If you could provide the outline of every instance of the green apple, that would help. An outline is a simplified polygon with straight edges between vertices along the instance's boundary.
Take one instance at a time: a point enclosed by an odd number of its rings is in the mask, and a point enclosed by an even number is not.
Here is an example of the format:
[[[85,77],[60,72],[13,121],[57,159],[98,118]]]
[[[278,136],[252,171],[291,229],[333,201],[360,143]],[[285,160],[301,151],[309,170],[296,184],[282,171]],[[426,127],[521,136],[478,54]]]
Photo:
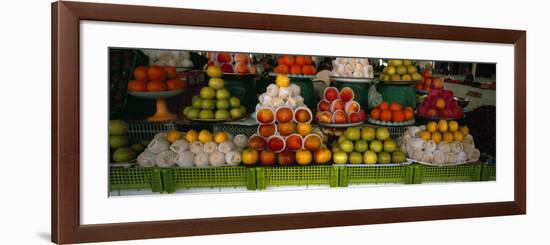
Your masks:
[[[215,116],[214,116],[216,120],[226,120],[228,119],[230,115],[229,111],[225,110],[218,110],[215,112]]]
[[[402,151],[398,150],[396,152],[395,150],[392,154],[391,162],[394,163],[401,163],[406,161],[406,156]]]
[[[378,155],[378,163],[382,164],[386,164],[391,163],[391,157],[390,153],[386,152],[380,152]]]
[[[211,110],[215,109],[215,105],[216,105],[214,100],[210,99],[203,99],[201,105],[201,109],[206,110]]]
[[[214,119],[214,112],[211,110],[201,110],[199,113],[199,118],[202,119]]]
[[[335,164],[346,164],[348,159],[348,156],[346,152],[342,151],[338,151],[333,154],[333,160]]]
[[[195,94],[192,98],[192,102],[194,102],[198,100],[201,100],[200,96],[196,95]]]
[[[239,108],[240,111],[243,115],[246,114],[247,110],[245,106],[241,105]]]
[[[196,98],[195,100],[195,96],[194,99],[192,101],[192,107],[198,109],[200,109],[202,104],[202,100],[203,101],[200,97],[196,97]]]
[[[234,108],[230,110],[230,114],[232,119],[238,119],[243,117],[243,115],[240,110],[239,108]]]
[[[192,108],[191,111],[190,109],[186,115],[186,118],[191,119],[195,119],[199,117],[199,109],[197,108]]]
[[[216,93],[214,89],[210,87],[202,87],[200,91],[200,97],[203,99],[214,99],[216,95]]]
[[[363,161],[363,157],[361,153],[357,152],[351,152],[349,155],[349,163],[354,164],[361,164]]]
[[[208,82],[208,86],[214,89],[220,89],[224,87],[224,80],[220,78],[216,77],[211,77]]]
[[[375,164],[377,161],[377,156],[376,152],[369,150],[363,154],[363,162],[366,164]]]
[[[110,120],[108,125],[109,135],[123,135],[127,133],[128,129],[128,125],[125,121],[121,120]]]
[[[341,150],[338,143],[336,142],[335,141],[332,145],[331,149],[332,153],[334,153]]]
[[[226,99],[218,99],[216,102],[216,107],[217,109],[221,109],[225,110],[229,109],[230,105],[229,101]]]
[[[397,147],[396,143],[391,139],[388,139],[383,142],[383,151],[388,152],[390,153],[395,151]]]
[[[224,88],[216,90],[216,99],[221,100],[229,99],[229,98],[231,95],[229,91],[230,90],[228,90]]]
[[[368,150],[368,143],[364,140],[360,139],[354,143],[354,147],[355,151],[360,152],[364,152]]]
[[[383,148],[383,145],[381,141],[377,140],[374,140],[370,142],[369,149],[375,152],[381,152]]]
[[[345,130],[344,135],[346,138],[352,141],[355,141],[359,139],[361,135],[360,129],[355,127],[350,127]]]
[[[145,150],[146,146],[142,144],[138,143],[135,143],[131,145],[131,148],[136,152],[143,152]]]
[[[389,138],[390,136],[389,130],[387,128],[381,127],[376,130],[376,139],[383,141]]]
[[[241,106],[241,102],[240,102],[239,98],[238,98],[234,96],[233,96],[229,98],[229,100],[231,108],[237,108]]]
[[[354,146],[353,142],[347,139],[346,139],[339,143],[339,145],[340,149],[345,152],[348,153],[352,152],[354,148]]]
[[[182,112],[182,113],[185,117],[189,111],[190,110],[194,107],[190,106],[186,106]]]
[[[371,141],[375,139],[376,133],[375,129],[370,127],[363,127],[361,131],[361,138],[366,141]]]
[[[347,139],[344,135],[340,135],[337,140],[338,143],[340,143],[344,140],[348,140]]]
[[[126,146],[129,144],[129,141],[127,136],[117,135],[111,135],[109,139],[109,143],[111,148],[118,148]]]
[[[133,148],[127,147],[121,147],[123,148],[118,148],[113,154],[113,160],[116,162],[124,162],[132,160],[136,158],[136,154],[134,150],[131,149]]]

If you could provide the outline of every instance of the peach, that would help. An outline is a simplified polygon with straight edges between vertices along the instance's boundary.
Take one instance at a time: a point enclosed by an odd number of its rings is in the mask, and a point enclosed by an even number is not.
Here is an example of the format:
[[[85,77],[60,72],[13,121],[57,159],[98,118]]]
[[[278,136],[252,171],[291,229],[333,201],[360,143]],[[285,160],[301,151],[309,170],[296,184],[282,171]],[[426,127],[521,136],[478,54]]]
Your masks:
[[[297,134],[292,134],[287,137],[286,138],[286,146],[288,150],[292,151],[296,151],[302,148],[303,146],[303,139],[301,135]]]
[[[248,64],[241,63],[237,63],[235,66],[235,72],[239,74],[247,74],[251,71],[249,71],[249,67]]]
[[[324,123],[330,123],[332,120],[332,114],[330,112],[326,111],[322,112],[321,112],[319,116],[318,121]]]
[[[223,65],[222,63],[220,67],[223,73],[234,73],[234,69],[232,64],[230,64],[224,63]]]
[[[342,110],[338,110],[334,112],[332,116],[332,122],[335,123],[341,124],[342,123],[346,123],[347,121],[347,117],[344,111]]]
[[[300,107],[296,109],[294,115],[294,119],[296,122],[303,123],[307,123],[311,122],[312,118],[312,112],[306,107]]]
[[[332,154],[330,150],[326,148],[322,148],[314,152],[313,156],[314,160],[315,163],[320,164],[324,164],[329,162],[332,158]]]
[[[310,134],[305,137],[303,145],[304,145],[304,148],[312,152],[317,150],[320,149],[321,145],[322,145],[322,141],[320,136],[314,133],[315,134]]]
[[[267,148],[272,151],[277,153],[283,151],[285,148],[285,141],[282,136],[276,135],[272,135],[274,136],[270,136],[267,140]]]
[[[340,94],[340,98],[343,102],[347,102],[353,100],[354,98],[354,92],[351,88],[347,87],[345,87],[341,89]]]
[[[352,123],[364,121],[361,118],[361,116],[359,112],[353,112],[349,114],[348,115],[348,122]]]
[[[345,103],[345,111],[346,113],[359,112],[361,108],[359,103],[355,101],[349,101]]]
[[[267,107],[262,107],[264,108],[260,108],[256,113],[256,118],[257,122],[262,123],[273,123],[275,118],[273,113],[272,109]]]
[[[360,110],[359,113],[360,119],[361,121],[365,121],[367,118],[367,116],[364,110]]]
[[[262,165],[267,166],[271,166],[275,165],[276,159],[276,155],[274,152],[265,150],[261,152],[260,153],[260,158],[259,160]]]
[[[283,136],[287,136],[293,133],[296,127],[296,124],[293,122],[288,122],[284,123],[279,123],[277,127],[279,134]]]
[[[293,110],[289,107],[279,107],[276,111],[276,118],[278,122],[283,123],[284,123],[292,121],[293,115]]]
[[[338,110],[345,110],[345,104],[342,100],[338,99],[337,99],[333,101],[332,100],[331,108],[330,106],[330,111],[334,112]]]
[[[238,54],[235,54],[234,58],[236,63],[248,64],[250,59],[248,55],[240,53],[236,53]]]
[[[293,164],[295,161],[295,153],[291,151],[287,150],[280,152],[277,159],[279,164],[284,166]]]
[[[265,149],[267,144],[267,142],[265,138],[259,135],[255,135],[257,134],[253,135],[249,138],[248,145],[249,147],[258,151],[261,151]]]
[[[335,87],[326,87],[324,91],[324,99],[329,100],[327,101],[332,101],[336,100],[339,96],[339,92],[337,88]]]
[[[318,111],[329,111],[330,109],[330,105],[331,105],[330,101],[329,101],[325,99],[324,99],[320,101],[317,106]]]
[[[258,128],[258,134],[264,137],[268,137],[274,135],[277,130],[277,128],[275,124],[273,123],[269,123],[271,124],[260,124]]]
[[[228,63],[232,62],[233,59],[232,58],[231,54],[227,53],[219,53],[217,56],[217,61],[221,63]]]

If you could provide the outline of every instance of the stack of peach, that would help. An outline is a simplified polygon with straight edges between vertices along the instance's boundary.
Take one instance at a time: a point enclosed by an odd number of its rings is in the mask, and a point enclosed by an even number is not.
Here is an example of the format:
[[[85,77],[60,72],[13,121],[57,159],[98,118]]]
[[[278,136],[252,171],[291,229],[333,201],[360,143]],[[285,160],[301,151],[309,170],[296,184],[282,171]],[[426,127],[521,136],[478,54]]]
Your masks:
[[[444,85],[443,83],[443,79],[439,77],[432,77],[431,71],[429,69],[425,69],[422,76],[422,79],[416,84],[415,89],[418,90],[425,91],[429,92],[432,89],[443,89]]]
[[[340,91],[335,87],[327,87],[324,92],[324,98],[318,104],[316,115],[316,121],[323,123],[332,123],[337,124],[362,122],[366,119],[366,115],[358,102],[354,100],[354,92],[350,87],[345,87]]]
[[[255,66],[252,64],[250,56],[248,54],[238,53],[233,54],[229,53],[216,53],[210,52],[212,53],[208,53],[209,62],[208,62],[207,66],[220,66],[224,74],[225,73],[232,73],[244,75],[245,74],[255,74],[256,72]]]
[[[270,166],[276,163],[280,165],[290,165],[295,162],[301,165],[306,165],[314,162],[320,164],[328,163],[331,159],[331,152],[323,146],[321,133],[314,132],[311,124],[312,118],[312,112],[306,107],[299,107],[294,110],[291,107],[283,106],[274,111],[271,107],[260,107],[256,112],[256,119],[259,124],[258,133],[251,136],[248,143],[249,151],[256,151],[259,156],[256,162],[252,161],[244,163],[250,165],[258,162],[263,165]]]
[[[128,83],[128,91],[135,92],[158,92],[170,90],[174,90],[185,89],[187,86],[186,80],[178,79],[176,69],[172,66],[163,66],[153,65],[149,67],[145,66],[140,66],[135,69],[133,73],[135,79]]]
[[[279,57],[277,62],[278,66],[273,70],[277,73],[282,74],[287,74],[289,73],[295,75],[314,75],[317,73],[317,69],[312,65],[312,61],[311,56],[295,56],[285,55]]]

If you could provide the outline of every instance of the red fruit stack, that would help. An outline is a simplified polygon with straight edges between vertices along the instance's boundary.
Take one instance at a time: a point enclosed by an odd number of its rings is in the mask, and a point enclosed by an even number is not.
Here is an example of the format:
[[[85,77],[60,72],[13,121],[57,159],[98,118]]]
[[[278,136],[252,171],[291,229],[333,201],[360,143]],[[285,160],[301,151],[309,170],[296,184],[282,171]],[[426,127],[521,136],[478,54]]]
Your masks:
[[[348,87],[343,87],[340,91],[335,87],[328,87],[324,90],[323,99],[319,102],[317,106],[316,121],[323,123],[332,123],[336,124],[353,123],[363,122],[366,118],[366,115],[358,102],[354,100],[354,93],[352,89]]]
[[[457,102],[452,91],[448,90],[440,89],[432,89],[424,100],[422,104],[417,108],[417,113],[421,116],[426,118],[435,119],[456,119],[464,117],[464,112]]]

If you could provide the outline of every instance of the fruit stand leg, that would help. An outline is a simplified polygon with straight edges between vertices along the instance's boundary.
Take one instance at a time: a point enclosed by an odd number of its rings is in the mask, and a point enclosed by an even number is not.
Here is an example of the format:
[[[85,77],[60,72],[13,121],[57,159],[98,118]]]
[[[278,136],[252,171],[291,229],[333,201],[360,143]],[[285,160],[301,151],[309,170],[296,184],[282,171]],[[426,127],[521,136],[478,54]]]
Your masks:
[[[331,187],[336,187],[340,186],[339,179],[340,181],[340,167],[334,166],[332,166],[331,169],[330,186]]]
[[[172,174],[172,170],[170,169],[162,169],[162,181],[164,189],[164,192],[169,193],[174,193],[176,190],[175,185],[173,182]]]
[[[265,190],[266,188],[265,172],[264,168],[260,167],[256,167],[258,168],[252,168],[256,170],[256,188],[259,190]]]
[[[406,184],[413,184],[414,182],[415,170],[415,166],[411,165],[407,165],[409,166],[406,166],[406,170],[404,182]]]
[[[162,193],[163,191],[163,187],[161,170],[159,169],[154,169],[151,173],[151,188],[153,192],[158,192]]]
[[[338,174],[339,178],[338,182],[340,187],[347,187],[348,185],[347,168],[344,166],[339,166],[335,167],[339,170]]]
[[[413,173],[412,184],[421,184],[422,182],[423,169],[420,165],[414,164],[409,166],[413,169]]]
[[[250,190],[256,190],[257,188],[257,172],[255,168],[248,168],[247,171],[247,189]]]
[[[147,120],[151,122],[155,122],[170,121],[174,120],[178,117],[176,115],[171,113],[168,108],[167,104],[166,99],[162,98],[157,98],[156,103],[156,113],[152,116],[150,116]]]

